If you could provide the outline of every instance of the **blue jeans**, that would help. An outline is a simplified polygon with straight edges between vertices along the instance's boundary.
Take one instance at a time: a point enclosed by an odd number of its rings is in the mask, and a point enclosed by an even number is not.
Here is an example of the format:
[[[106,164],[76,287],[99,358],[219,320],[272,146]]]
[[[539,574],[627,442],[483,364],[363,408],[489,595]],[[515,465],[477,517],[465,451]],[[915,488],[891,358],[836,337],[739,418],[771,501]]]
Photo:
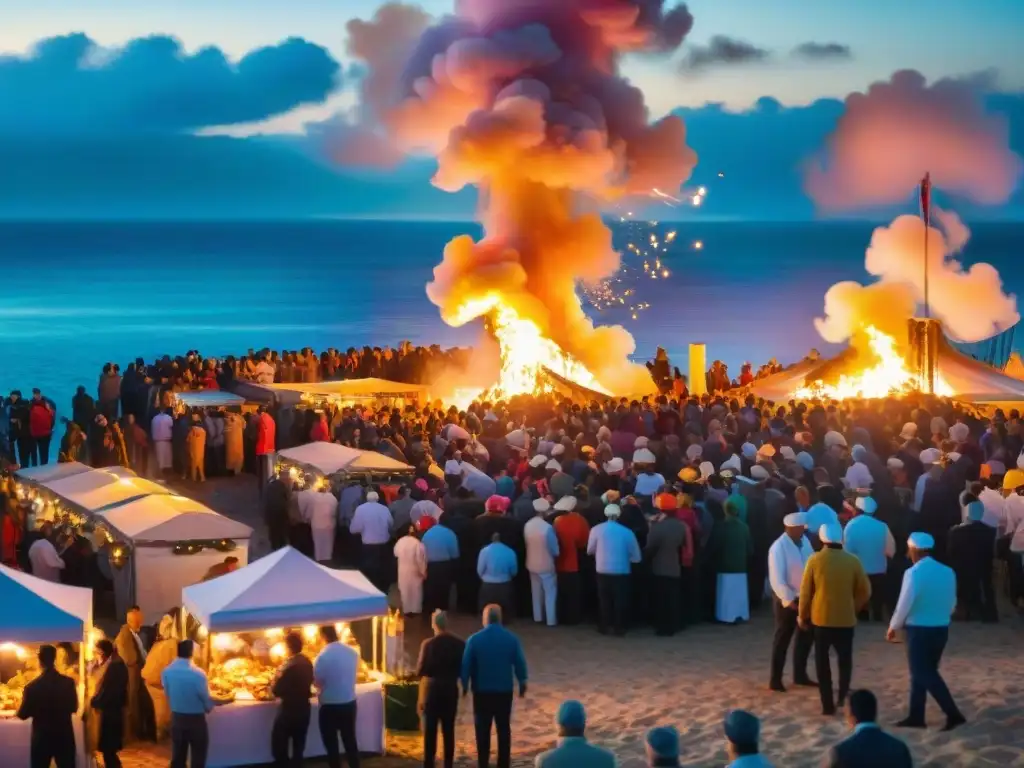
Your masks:
[[[930,693],[948,719],[962,716],[961,715],[939,671],[939,666],[943,652],[948,640],[948,626],[940,627],[922,627],[906,626],[906,646],[910,675],[910,697],[908,719],[917,723],[924,723],[927,694]]]

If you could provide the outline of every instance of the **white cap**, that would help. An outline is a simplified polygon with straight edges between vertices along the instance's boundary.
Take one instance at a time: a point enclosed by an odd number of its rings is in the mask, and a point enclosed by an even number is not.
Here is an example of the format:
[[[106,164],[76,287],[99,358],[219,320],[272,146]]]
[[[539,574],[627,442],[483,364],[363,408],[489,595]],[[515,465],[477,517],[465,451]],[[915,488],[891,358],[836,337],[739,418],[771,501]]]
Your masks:
[[[562,443],[558,443],[552,447],[550,455],[554,457],[555,456],[562,456],[565,452],[565,447]]]
[[[841,433],[834,431],[828,431],[824,438],[824,444],[826,448],[839,447],[847,447],[847,442],[845,437]]]
[[[750,469],[750,477],[755,480],[761,481],[770,479],[770,474],[764,466],[760,465],[753,465]]]
[[[919,459],[923,465],[928,465],[937,463],[942,455],[939,449],[935,448],[928,448],[920,452]]]
[[[533,501],[533,508],[536,512],[540,512],[545,513],[551,510],[551,504],[544,498],[539,498]]]
[[[917,424],[913,422],[908,422],[904,424],[899,437],[905,441],[916,437],[918,429]]]
[[[806,513],[795,512],[797,513],[791,513],[785,516],[783,522],[785,527],[801,527],[806,528]]]
[[[624,471],[624,463],[621,458],[615,457],[604,464],[604,469],[606,473],[611,474]]]
[[[605,508],[604,513],[607,518],[612,519],[617,519],[621,514],[621,508],[616,504],[608,504]]]
[[[810,471],[814,469],[814,458],[810,453],[803,451],[796,456],[797,463],[806,471]]]
[[[790,461],[795,461],[797,458],[796,454],[793,448],[789,446],[785,445],[778,450],[783,459]]]
[[[460,475],[462,472],[462,468],[459,462],[454,460],[448,460],[444,467],[444,473],[447,475]]]
[[[766,443],[757,450],[757,456],[760,458],[772,458],[776,453],[775,447],[770,443]]]
[[[969,427],[963,423],[957,423],[950,427],[948,432],[950,439],[958,443],[963,443],[967,441],[970,431]]]
[[[919,550],[929,550],[934,548],[935,544],[934,538],[930,534],[922,532],[915,532],[910,534],[908,541],[908,547]]]
[[[731,470],[735,473],[741,472],[742,467],[741,460],[735,453],[731,457],[721,464],[720,471]]]
[[[692,461],[698,458],[701,458],[703,454],[703,449],[701,445],[697,444],[693,444],[687,448],[685,454],[688,460]]]
[[[896,457],[890,457],[887,461],[887,468],[891,470],[900,469],[904,468],[904,462],[900,459]]]
[[[645,448],[641,448],[634,452],[632,460],[634,464],[652,464],[656,462],[656,457],[651,451]]]
[[[757,453],[757,449],[752,443],[746,442],[741,447],[741,452],[744,458],[752,460],[756,457]]]
[[[555,459],[550,459],[545,465],[545,470],[550,471],[561,472],[562,470],[561,464]]]
[[[714,467],[712,463],[708,461],[703,461],[699,466],[700,475],[703,480],[706,480],[711,477],[714,473]]]
[[[866,515],[873,516],[877,510],[878,504],[872,497],[858,497],[855,501],[856,508],[860,510]]]
[[[538,453],[530,459],[529,464],[531,467],[538,468],[543,466],[547,463],[548,459],[544,454]]]
[[[953,451],[946,454],[948,460],[955,463],[957,461],[961,458],[961,453]]]
[[[371,491],[367,493],[366,498],[367,502],[371,503],[379,501],[379,496],[375,491]]]
[[[843,530],[841,525],[837,522],[830,522],[820,526],[818,533],[819,538],[823,543],[836,544],[841,544],[843,537]]]
[[[634,449],[642,449],[647,448],[649,442],[647,437],[641,436],[637,437],[634,443]]]
[[[874,480],[867,466],[860,462],[854,462],[848,469],[843,479],[844,484],[851,489],[868,488],[873,485]]]
[[[555,503],[554,509],[558,511],[563,511],[567,512],[572,511],[577,507],[577,499],[573,496],[564,496]]]

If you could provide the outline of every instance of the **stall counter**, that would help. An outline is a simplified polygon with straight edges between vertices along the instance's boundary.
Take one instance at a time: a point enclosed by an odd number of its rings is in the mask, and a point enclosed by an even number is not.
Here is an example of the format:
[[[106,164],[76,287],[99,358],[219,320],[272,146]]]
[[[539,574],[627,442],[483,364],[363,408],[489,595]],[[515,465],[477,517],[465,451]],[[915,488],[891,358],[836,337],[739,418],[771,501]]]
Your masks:
[[[16,718],[5,717],[0,719],[0,765],[7,766],[30,766],[31,721],[23,721]],[[76,748],[76,762],[77,768],[88,768],[89,762],[86,756],[84,726],[82,718],[78,716],[72,718]]]
[[[209,768],[229,768],[236,766],[269,764],[273,762],[270,739],[273,722],[279,706],[278,702],[237,701],[216,707],[207,718],[210,740],[207,764]],[[360,753],[382,754],[384,750],[384,712],[382,683],[371,682],[356,685],[356,735]],[[326,751],[319,732],[318,719],[318,704],[314,700],[304,756],[308,758],[325,756]]]

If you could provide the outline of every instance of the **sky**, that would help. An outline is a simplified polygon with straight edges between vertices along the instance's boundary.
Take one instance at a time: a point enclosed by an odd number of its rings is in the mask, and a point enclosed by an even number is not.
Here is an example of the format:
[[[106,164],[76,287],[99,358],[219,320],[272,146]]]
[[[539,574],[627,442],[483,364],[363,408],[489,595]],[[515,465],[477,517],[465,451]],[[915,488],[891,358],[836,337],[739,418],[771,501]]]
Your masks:
[[[404,167],[385,175],[327,167],[305,141],[310,123],[320,123],[357,105],[357,73],[346,53],[346,22],[353,17],[370,18],[381,4],[375,0],[31,0],[0,0],[0,157],[8,169],[6,182],[0,181],[0,215],[107,215],[118,210],[145,216],[161,210],[186,215],[190,207],[210,211],[203,197],[203,169],[246,167],[246,188],[234,207],[260,215],[401,215],[403,211],[376,207],[377,198],[391,200],[394,187],[430,178],[427,167]],[[1024,27],[1023,0],[843,0],[690,0],[695,27],[677,56],[626,60],[623,71],[643,89],[653,116],[686,109],[696,151],[718,166],[741,164],[765,182],[780,182],[779,216],[808,214],[792,187],[793,164],[816,147],[795,144],[823,140],[838,115],[834,101],[903,69],[917,69],[929,80],[991,71],[990,89],[1017,95],[1024,93],[1024,56],[1019,55],[1019,33]],[[748,63],[683,70],[678,62],[692,50],[711,46],[714,36],[725,36],[756,53]],[[786,146],[776,146],[778,157],[750,162],[746,145],[763,133],[765,119],[778,131],[800,133]],[[149,202],[141,172],[167,174],[183,162],[196,163],[194,174],[176,173],[174,204],[163,194]],[[411,208],[441,217],[466,211],[467,197],[446,198],[427,189]],[[75,55],[109,77],[62,78],[59,57]],[[14,66],[40,57],[40,41],[67,35],[85,35],[53,52],[36,70]],[[251,184],[281,185],[287,178],[302,179],[289,201],[248,189]],[[835,45],[845,54],[808,61],[792,52],[804,44]],[[164,72],[178,90],[158,106],[148,103]],[[112,53],[127,46],[136,54],[136,65],[113,71]],[[451,10],[453,0],[424,0],[420,6],[435,16]],[[116,178],[103,180],[107,198],[89,192],[102,168]],[[764,97],[777,101],[782,114],[765,115]],[[739,115],[722,135],[722,109]],[[149,40],[153,36],[175,37],[182,49]],[[742,206],[736,201],[723,215],[742,215]],[[734,153],[714,140],[734,138]],[[1018,137],[1023,126],[1014,122],[1010,132]],[[195,55],[212,46],[217,55]],[[184,57],[189,67],[171,66]],[[233,194],[225,183],[220,196]],[[698,172],[713,172],[706,162]]]

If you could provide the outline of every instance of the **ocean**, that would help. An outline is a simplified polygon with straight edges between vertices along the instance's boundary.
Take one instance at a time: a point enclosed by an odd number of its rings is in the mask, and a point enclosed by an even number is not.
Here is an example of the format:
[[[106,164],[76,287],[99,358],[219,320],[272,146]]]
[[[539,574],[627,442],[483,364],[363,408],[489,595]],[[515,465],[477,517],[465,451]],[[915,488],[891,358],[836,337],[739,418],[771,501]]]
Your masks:
[[[479,332],[478,326],[453,329],[445,326],[423,291],[448,239],[463,232],[479,234],[478,226],[462,223],[315,220],[291,222],[163,223],[54,222],[0,223],[4,275],[0,288],[0,391],[40,387],[67,415],[75,386],[83,384],[94,394],[103,363],[181,354],[191,348],[215,356],[258,348],[339,347],[394,344],[404,339],[423,344],[470,345]],[[596,323],[623,323],[637,339],[636,360],[648,360],[660,344],[684,372],[689,342],[706,342],[708,360],[723,359],[734,373],[745,359],[757,365],[774,356],[784,363],[800,359],[811,347],[831,351],[812,327],[828,287],[840,279],[866,280],[864,254],[874,223],[630,222],[613,226],[628,269],[615,290],[633,292],[617,309],[590,312]],[[972,226],[973,237],[962,257],[966,263],[985,260],[999,268],[1009,292],[1024,286],[1024,262],[1019,257],[1024,224],[982,223]],[[652,233],[664,249],[657,270],[649,246]],[[642,270],[644,258],[626,248],[630,241],[648,253],[649,271]],[[649,308],[630,311],[630,305],[649,304]]]

